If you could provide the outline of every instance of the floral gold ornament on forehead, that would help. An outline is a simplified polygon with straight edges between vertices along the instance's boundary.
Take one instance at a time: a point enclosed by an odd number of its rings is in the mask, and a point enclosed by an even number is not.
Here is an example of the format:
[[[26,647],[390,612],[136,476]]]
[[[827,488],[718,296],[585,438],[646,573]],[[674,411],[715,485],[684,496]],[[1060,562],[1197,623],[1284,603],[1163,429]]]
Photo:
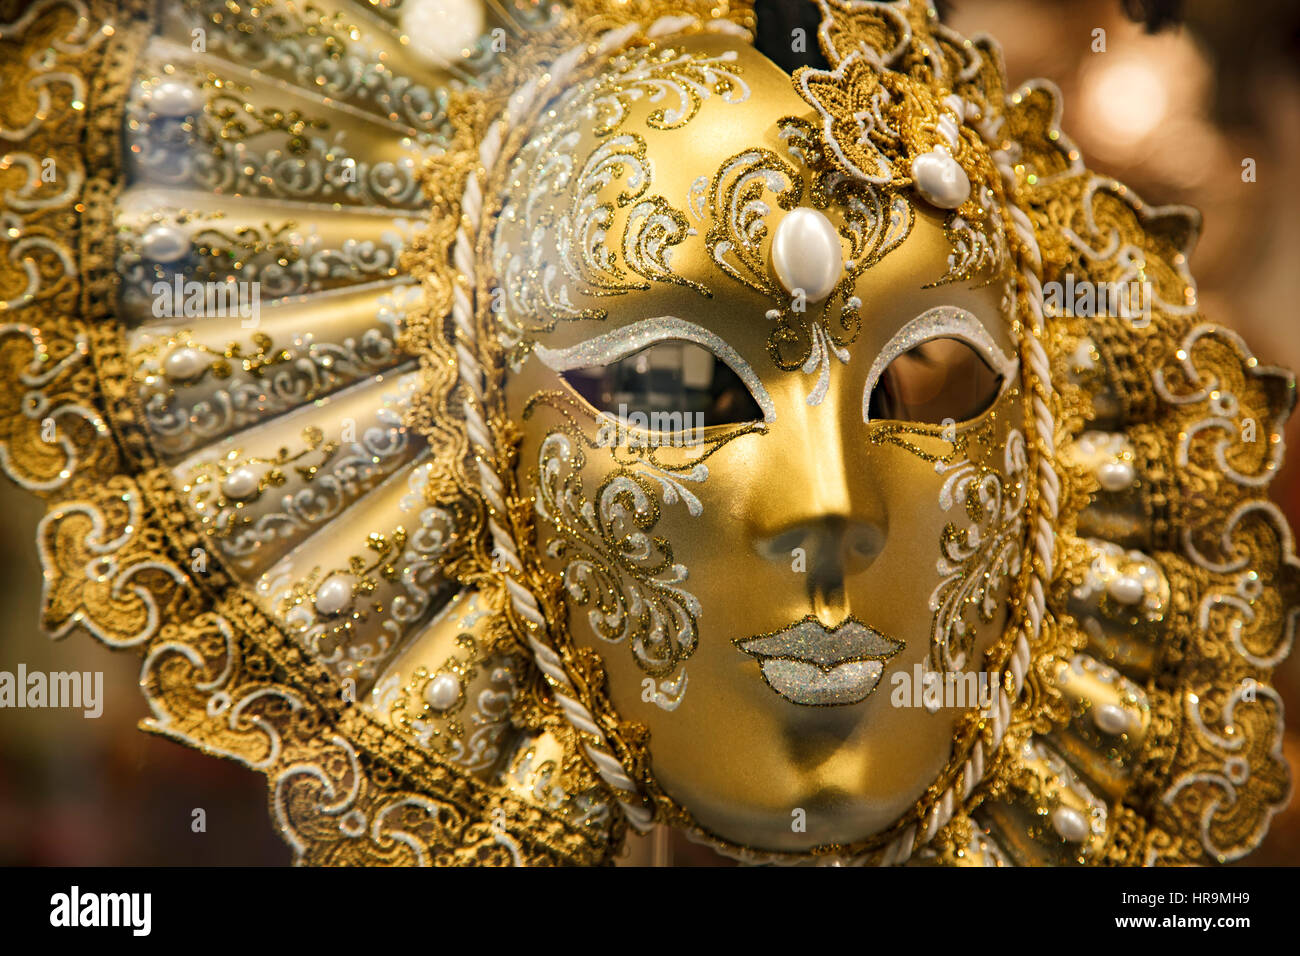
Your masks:
[[[6,87],[79,90],[87,102],[15,100],[1,274],[5,472],[50,504],[38,534],[46,629],[140,652],[151,730],[266,773],[277,823],[301,863],[594,865],[615,860],[630,832],[668,825],[745,862],[956,865],[1189,864],[1238,860],[1258,844],[1290,787],[1272,671],[1291,649],[1300,583],[1292,535],[1266,489],[1279,467],[1295,382],[1200,315],[1187,263],[1199,221],[1189,209],[1147,206],[1123,185],[1089,171],[1059,125],[1059,94],[1043,81],[1009,89],[995,43],[958,36],[925,3],[818,0],[820,64],[785,72],[755,46],[756,12],[745,3],[621,3],[410,5],[185,0],[155,23],[146,4],[91,1],[82,20],[47,0],[0,29]],[[1074,314],[1045,286],[1149,283],[1151,318]],[[28,182],[35,155],[86,174],[51,186]]]

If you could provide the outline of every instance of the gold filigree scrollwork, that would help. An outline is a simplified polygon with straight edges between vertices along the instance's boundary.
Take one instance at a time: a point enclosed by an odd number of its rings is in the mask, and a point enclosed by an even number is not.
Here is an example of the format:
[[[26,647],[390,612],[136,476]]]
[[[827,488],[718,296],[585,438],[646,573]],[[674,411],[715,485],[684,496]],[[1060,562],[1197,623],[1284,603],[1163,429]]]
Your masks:
[[[686,217],[662,196],[649,193],[654,175],[646,156],[646,138],[627,127],[630,108],[640,100],[657,104],[646,117],[646,126],[655,130],[679,129],[695,117],[704,99],[715,95],[725,102],[742,102],[750,93],[727,57],[640,46],[611,59],[606,70],[569,88],[552,107],[555,119],[531,133],[510,166],[510,180],[530,183],[524,197],[505,202],[498,223],[493,266],[503,284],[507,307],[500,313],[507,346],[526,348],[533,335],[553,329],[558,321],[605,318],[604,309],[579,304],[578,299],[617,296],[650,288],[653,281],[683,285],[708,298],[709,289],[672,271],[671,252],[690,235]],[[573,157],[583,138],[579,128],[593,115],[595,145],[580,163]],[[536,241],[543,232],[549,233],[557,254],[554,261],[542,261],[547,244]]]
[[[935,613],[931,666],[944,671],[963,670],[979,624],[991,622],[1002,604],[999,589],[1020,573],[1023,547],[1028,455],[1023,434],[1013,428],[1007,436],[1002,472],[977,466],[966,459],[950,464],[937,464],[937,470],[946,477],[940,493],[940,506],[946,513],[960,506],[970,521],[965,528],[949,522],[941,536],[941,556],[936,567],[942,579],[930,597],[930,609]]]
[[[85,629],[111,647],[134,647],[149,640],[162,620],[196,612],[198,596],[188,576],[172,562],[158,560],[162,544],[146,523],[146,508],[142,492],[132,480],[123,476],[111,479],[96,496],[65,502],[49,511],[38,528],[38,544],[46,572],[42,625],[54,636],[64,636],[77,626]]]
[[[890,190],[910,189],[905,161],[945,139],[972,182],[970,204],[949,215],[950,280],[996,259],[1005,232],[1025,273],[1016,291],[1026,394],[1035,398],[1034,540],[1072,534],[1081,495],[1048,451],[1097,417],[1143,424],[1141,483],[1159,463],[1182,553],[1158,555],[1176,583],[1147,624],[1169,628],[1147,691],[1152,718],[1130,795],[1115,800],[1085,833],[1088,862],[1196,863],[1236,859],[1256,845],[1289,789],[1281,748],[1280,700],[1265,681],[1292,642],[1300,574],[1286,522],[1262,496],[1275,471],[1294,388],[1219,332],[1185,336],[1199,321],[1186,261],[1196,221],[1183,211],[1149,210],[1119,183],[1089,174],[1059,127],[1058,97],[1041,83],[1009,93],[991,41],[964,41],[931,17],[928,4],[822,0],[821,42],[836,75],[806,73],[822,128],[783,130],[793,169],[807,200],[844,220],[840,233],[855,264],[870,256],[872,222],[897,233]],[[27,487],[56,499],[40,528],[47,628],[58,635],[85,628],[110,646],[141,650],[150,729],[258,768],[271,780],[273,810],[300,863],[606,863],[622,839],[622,820],[582,752],[590,740],[562,720],[550,685],[533,673],[510,717],[536,738],[492,787],[338,701],[330,673],[215,566],[191,577],[180,560],[200,541],[162,467],[165,426],[190,420],[185,401],[158,417],[133,392],[114,264],[124,102],[153,25],[143,0],[37,0],[0,27],[0,134],[14,146],[0,163],[0,269],[1,465]],[[501,468],[506,501],[489,518],[524,530],[529,504],[513,483],[517,426],[489,408],[484,463],[468,453],[461,368],[500,371],[500,350],[448,316],[458,295],[483,304],[490,268],[463,282],[458,256],[482,255],[501,191],[532,219],[514,240],[521,249],[568,214],[581,169],[571,128],[542,143],[519,182],[489,193],[481,223],[459,205],[489,128],[512,93],[537,76],[557,111],[593,101],[626,156],[610,173],[612,217],[585,208],[572,255],[601,246],[629,289],[673,281],[670,254],[690,231],[671,203],[638,186],[647,162],[636,141],[691,122],[708,96],[736,102],[748,91],[725,57],[705,62],[635,34],[670,13],[753,26],[744,3],[581,2],[517,24],[536,33],[537,58],[496,70],[474,55],[463,67],[478,80],[449,95],[388,67],[343,10],[183,0],[185,14],[199,17],[218,56],[399,125],[417,142],[450,147],[423,184],[435,215],[416,238],[393,234],[326,249],[304,231],[302,255],[284,253],[259,216],[244,235],[180,209],[172,219],[206,258],[190,274],[224,279],[218,254],[271,294],[318,291],[338,283],[397,276],[397,255],[428,294],[422,308],[407,310],[401,346],[420,355],[430,397],[408,419],[428,437],[433,457],[418,494],[429,507],[428,548],[386,536],[358,570],[389,585],[402,568],[427,574],[436,538],[448,577],[477,588],[510,641],[525,631],[484,551],[489,516],[473,467]],[[1031,643],[1025,688],[1005,729],[978,728],[987,775],[956,767],[854,859],[894,862],[919,848],[1000,858],[966,815],[1022,777],[1024,744],[1062,716],[1039,672],[1096,636],[1050,605],[1032,633],[1023,600],[1007,632]],[[613,450],[623,468],[588,501],[576,472],[581,446],[571,433],[550,486],[578,511],[565,517],[597,547],[646,545],[623,559],[672,573],[671,556],[656,549],[655,459]],[[1155,287],[1155,319],[1146,330],[1053,315],[1041,339],[1024,334],[1034,285],[1072,267],[1094,279],[1150,278]],[[551,636],[574,689],[611,740],[611,752],[674,823],[690,823],[653,782],[647,737],[613,713],[597,655],[569,647],[563,634]],[[533,321],[600,314],[589,302],[564,301],[563,275],[524,264],[509,282],[532,282],[542,308],[512,312],[521,340]],[[662,631],[645,622],[642,652],[660,665],[693,647],[680,592],[660,590]],[[550,88],[548,70],[565,50],[592,52],[609,27],[628,27],[612,83],[589,62]],[[800,328],[782,362],[845,342],[856,330],[844,312]],[[1055,321],[1097,371],[1071,396],[1044,372],[1062,359]],[[548,621],[564,619],[560,587],[522,548],[523,577]],[[289,381],[242,352],[229,366],[270,396]],[[124,235],[125,294],[159,275]],[[871,146],[898,176],[860,194]],[[637,619],[626,589],[611,597],[611,621]],[[39,156],[57,160],[59,183],[38,181]],[[953,751],[967,754],[976,731],[957,733]],[[752,859],[795,858],[731,847]],[[645,106],[644,131],[626,121]],[[616,510],[629,534],[609,532]],[[256,410],[286,412],[277,397]],[[1043,510],[1059,490],[1060,515]]]
[[[1290,789],[1289,772],[1282,753],[1282,703],[1276,691],[1268,686],[1243,686],[1223,688],[1207,685],[1185,691],[1182,700],[1186,727],[1169,783],[1157,805],[1157,819],[1168,832],[1178,836],[1166,846],[1151,845],[1145,863],[1200,863],[1206,858],[1221,863],[1237,860],[1259,844],[1273,814],[1282,806]]]
[[[695,651],[701,602],[681,586],[688,576],[687,568],[675,562],[669,541],[652,533],[661,518],[655,489],[644,477],[619,468],[604,479],[591,499],[587,499],[580,473],[586,459],[579,443],[564,431],[553,431],[543,440],[539,453],[537,480],[537,513],[554,527],[557,537],[548,550],[549,556],[566,562],[561,579],[571,599],[580,606],[591,606],[587,617],[595,633],[608,642],[628,644],[639,667],[654,677],[667,676]]]
[[[774,308],[767,313],[774,324],[767,346],[775,364],[782,369],[821,373],[809,401],[816,405],[827,390],[831,355],[847,362],[847,350],[860,332],[860,302],[853,290],[862,273],[905,240],[913,221],[912,207],[902,196],[847,177],[826,159],[826,147],[815,127],[801,120],[787,117],[780,121],[780,135],[791,157],[801,164],[802,171],[770,150],[757,147],[734,155],[723,162],[710,181],[702,178],[692,185],[689,207],[696,218],[709,223],[704,242],[713,263],[727,275],[770,300]],[[789,212],[806,197],[816,209],[833,209],[843,222],[837,229],[846,248],[843,273],[829,296],[820,305],[799,301],[778,285],[768,265],[769,220],[777,208]]]
[[[860,49],[848,53],[832,72],[803,68],[796,71],[796,90],[818,113],[829,160],[853,180],[899,191],[914,186],[915,161],[936,152],[959,166],[969,183],[969,195],[946,214],[945,231],[954,249],[949,261],[949,272],[939,283],[972,278],[984,272],[1000,273],[1009,256],[1001,213],[1005,201],[1003,184],[979,132],[966,122],[978,120],[978,107],[955,95],[943,96],[916,78],[881,68],[875,57]]]

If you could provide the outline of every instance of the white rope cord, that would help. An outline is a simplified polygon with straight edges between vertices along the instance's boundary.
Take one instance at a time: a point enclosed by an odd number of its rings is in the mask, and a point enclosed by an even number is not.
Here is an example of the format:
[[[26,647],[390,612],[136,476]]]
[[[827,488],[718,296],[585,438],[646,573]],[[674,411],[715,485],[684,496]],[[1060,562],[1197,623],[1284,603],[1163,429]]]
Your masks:
[[[462,219],[453,248],[453,264],[466,281],[454,287],[452,313],[457,332],[458,376],[469,394],[463,404],[468,436],[477,466],[480,486],[489,507],[488,525],[496,554],[509,568],[503,578],[513,609],[532,626],[525,635],[536,664],[550,682],[556,700],[569,723],[585,736],[582,747],[604,782],[612,788],[630,825],[642,833],[650,827],[653,817],[635,781],[624,770],[590,711],[576,698],[576,692],[558,654],[537,637],[547,624],[533,593],[513,576],[523,572],[523,565],[510,532],[496,518],[506,512],[504,484],[494,467],[491,434],[482,414],[485,374],[474,353],[477,337],[472,298],[467,290],[476,287],[476,268],[473,237],[478,234],[482,213],[482,189],[478,170],[468,177],[461,204]],[[492,169],[498,159],[505,134],[529,112],[539,98],[539,81],[533,78],[512,95],[502,116],[492,124],[479,147],[480,170]],[[575,47],[558,58],[549,68],[550,88],[559,87],[587,53],[600,56],[626,43],[639,29],[635,23],[604,33],[593,47]],[[680,31],[696,21],[665,17],[651,25],[648,36]]]
[[[1041,252],[1028,216],[1014,205],[1009,206],[1012,225],[1022,244],[1018,272],[1024,284],[1030,320],[1024,347],[1031,372],[1046,388],[1035,390],[1030,401],[1041,452],[1038,468],[1038,488],[1041,507],[1034,523],[1033,545],[1038,562],[1030,581],[1027,610],[1028,628],[1019,632],[1009,664],[1013,685],[1011,695],[999,695],[998,707],[991,717],[989,750],[994,753],[1002,743],[1011,718],[1012,704],[1020,700],[1031,661],[1030,641],[1038,639],[1046,609],[1045,591],[1054,574],[1054,524],[1059,508],[1059,479],[1052,466],[1055,454],[1055,420],[1043,391],[1050,393],[1050,365],[1040,339],[1044,329]],[[983,739],[976,740],[956,782],[943,793],[919,828],[914,823],[886,848],[880,865],[894,865],[906,862],[918,846],[925,845],[952,817],[960,802],[968,798],[985,774],[985,748]],[[1016,185],[1015,173],[1008,156],[997,150],[992,156],[1009,191]],[[960,784],[960,799],[955,792]]]

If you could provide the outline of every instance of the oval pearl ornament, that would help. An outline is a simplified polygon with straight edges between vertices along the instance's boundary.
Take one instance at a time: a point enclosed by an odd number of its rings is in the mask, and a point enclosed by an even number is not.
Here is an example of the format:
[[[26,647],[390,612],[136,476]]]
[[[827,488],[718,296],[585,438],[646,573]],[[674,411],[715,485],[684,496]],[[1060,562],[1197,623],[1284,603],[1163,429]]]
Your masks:
[[[465,51],[473,46],[485,29],[485,12],[482,0],[407,0],[401,15],[401,30],[409,38],[411,51],[428,63],[443,69],[461,59]]]
[[[1135,605],[1142,599],[1144,589],[1141,581],[1135,577],[1127,575],[1120,575],[1111,579],[1107,587],[1110,596],[1120,603],[1126,605]]]
[[[1081,843],[1087,838],[1089,831],[1087,822],[1083,815],[1073,808],[1061,806],[1057,808],[1051,815],[1052,826],[1061,838],[1072,843]]]
[[[189,84],[173,80],[167,80],[160,83],[149,92],[147,100],[152,111],[157,115],[168,118],[182,118],[197,113],[200,107],[200,99],[199,92]]]
[[[256,493],[258,489],[258,477],[252,469],[245,466],[242,466],[233,470],[222,482],[222,492],[228,498],[235,500],[247,499]]]
[[[461,682],[452,674],[444,673],[436,676],[426,685],[423,695],[426,703],[435,711],[446,711],[453,707],[460,698],[462,691]]]
[[[772,267],[783,287],[792,295],[801,290],[808,301],[817,302],[826,298],[839,282],[843,269],[843,255],[838,232],[828,218],[818,210],[802,206],[790,211],[777,225],[771,244]]]
[[[946,150],[937,147],[916,157],[911,164],[911,174],[917,190],[926,201],[937,207],[945,209],[955,209],[970,197],[971,184],[964,170]]]
[[[178,261],[190,253],[191,243],[185,233],[175,226],[155,222],[144,233],[142,239],[142,252],[146,258],[159,263],[170,263]]]
[[[198,377],[207,366],[207,358],[202,351],[194,348],[184,347],[171,352],[164,361],[163,369],[168,379],[179,382],[189,381]]]
[[[1118,735],[1127,731],[1129,727],[1129,718],[1128,713],[1125,709],[1114,704],[1103,704],[1093,710],[1093,720],[1098,729],[1105,733],[1112,735]]]
[[[1109,492],[1117,492],[1128,488],[1134,480],[1135,475],[1134,467],[1127,461],[1113,461],[1104,463],[1097,469],[1096,473],[1099,483],[1103,489]]]
[[[354,590],[353,579],[348,575],[333,575],[328,578],[317,588],[314,598],[314,604],[318,613],[327,616],[336,615],[344,610],[352,601]]]

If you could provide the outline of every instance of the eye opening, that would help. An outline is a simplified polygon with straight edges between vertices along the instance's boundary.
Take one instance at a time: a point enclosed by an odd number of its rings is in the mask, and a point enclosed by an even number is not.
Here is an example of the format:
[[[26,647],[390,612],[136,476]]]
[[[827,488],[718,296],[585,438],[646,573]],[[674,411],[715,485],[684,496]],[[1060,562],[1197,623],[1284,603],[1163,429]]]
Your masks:
[[[607,363],[566,369],[559,372],[565,383],[596,411],[624,419],[630,426],[664,434],[703,429],[710,426],[761,423],[765,418],[759,402],[737,372],[710,350],[690,340],[672,338],[655,342]],[[637,419],[636,412],[644,416],[644,426]]]
[[[863,421],[869,423],[880,418],[931,425],[970,421],[986,411],[1018,375],[1019,359],[1003,351],[980,318],[963,308],[942,304],[913,317],[894,334],[874,359],[863,389],[862,404]]]
[[[961,423],[972,420],[988,410],[1001,394],[1006,383],[1006,375],[995,370],[973,345],[961,338],[939,335],[921,342],[894,357],[877,379],[867,401],[867,417],[869,421],[888,420],[937,425],[950,421]]]

